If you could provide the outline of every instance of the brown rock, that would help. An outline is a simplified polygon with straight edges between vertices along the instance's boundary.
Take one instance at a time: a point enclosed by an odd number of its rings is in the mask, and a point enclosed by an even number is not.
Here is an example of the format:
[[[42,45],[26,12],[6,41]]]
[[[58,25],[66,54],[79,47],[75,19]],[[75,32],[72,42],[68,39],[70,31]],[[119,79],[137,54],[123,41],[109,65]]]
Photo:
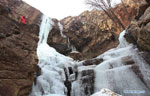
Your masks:
[[[65,45],[70,45],[67,43],[74,45],[77,50],[78,51],[87,59],[95,57],[112,48],[116,47],[118,44],[118,37],[119,33],[123,30],[119,25],[114,24],[112,20],[104,13],[104,11],[93,10],[91,11],[86,11],[82,13],[78,16],[74,17],[69,16],[60,21],[62,24],[64,28],[63,33],[64,34],[68,37],[66,38],[61,37],[59,28],[57,22],[58,24],[58,20],[54,20],[55,24],[53,29],[50,34],[48,39],[49,45],[52,45],[53,43]],[[119,17],[121,21],[124,25],[126,27],[129,25],[130,21],[130,19],[132,19],[135,17],[139,5],[136,0],[130,1],[132,0],[125,0],[125,5],[127,9],[130,16],[126,13],[122,4],[118,5],[117,7],[113,8],[113,10],[118,17]],[[64,47],[65,55],[69,53],[70,52],[65,50],[70,50],[70,47]],[[60,48],[54,47],[57,51]],[[129,19],[128,17],[129,17],[131,18]],[[68,41],[69,38],[69,43]]]
[[[127,65],[131,65],[136,63],[135,62],[132,57],[133,56],[127,56],[122,58],[121,57],[122,61]]]
[[[128,42],[132,43],[138,46],[138,48],[142,51],[148,51],[149,53],[150,49],[150,41],[149,43],[150,39],[150,3],[149,5],[146,1],[142,3],[141,4],[140,11],[144,13],[142,15],[139,11],[138,17],[139,15],[139,19],[135,20],[132,22],[131,23],[128,28],[127,31],[126,35],[125,36]]]
[[[38,32],[39,32],[39,27],[36,25],[27,25],[21,24],[12,19],[6,15],[6,17],[4,14],[0,14],[0,22],[1,20],[0,27],[0,96],[29,96],[29,94],[31,90],[34,79],[34,74],[37,69],[36,65],[37,63],[36,49],[38,40],[38,38],[35,33]],[[1,9],[3,7],[1,6],[0,6]]]
[[[80,60],[80,61],[84,59],[84,56],[79,52],[71,52],[67,55],[69,56],[75,60]]]
[[[0,11],[0,15],[1,13],[5,13],[7,12],[8,14],[8,8],[10,8],[12,10],[12,14],[9,14],[9,17],[14,19],[15,21],[20,22],[20,16],[25,16],[28,24],[38,24],[40,23],[40,19],[42,14],[39,10],[37,10],[21,0],[1,0],[0,3],[0,5],[4,5],[6,7],[5,10],[7,10],[7,11],[1,12],[3,11]]]
[[[95,65],[97,65],[103,62],[103,59],[101,58],[93,58],[91,59],[85,60],[83,63],[84,66]]]

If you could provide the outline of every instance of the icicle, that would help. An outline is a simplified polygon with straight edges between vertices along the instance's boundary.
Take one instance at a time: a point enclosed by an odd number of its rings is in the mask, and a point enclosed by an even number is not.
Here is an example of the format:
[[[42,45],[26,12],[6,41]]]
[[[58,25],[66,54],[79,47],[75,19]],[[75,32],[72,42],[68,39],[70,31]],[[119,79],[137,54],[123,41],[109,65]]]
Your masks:
[[[120,48],[128,46],[129,44],[126,40],[124,36],[126,31],[124,29],[124,31],[120,33],[119,39],[119,43],[120,42],[118,47]]]
[[[59,30],[60,28],[60,33],[61,37],[65,38],[68,37],[64,34],[63,33],[63,25],[59,22],[58,21]]]

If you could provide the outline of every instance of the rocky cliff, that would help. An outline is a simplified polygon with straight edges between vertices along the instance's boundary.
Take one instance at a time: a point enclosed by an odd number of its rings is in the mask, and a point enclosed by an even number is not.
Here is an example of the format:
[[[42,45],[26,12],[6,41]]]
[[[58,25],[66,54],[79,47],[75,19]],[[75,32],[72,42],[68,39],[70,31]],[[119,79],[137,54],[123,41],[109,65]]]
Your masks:
[[[139,13],[135,20],[131,22],[130,26],[128,27],[126,37],[128,41],[137,45],[140,50],[147,52],[146,55],[139,52],[132,53],[132,51],[136,51],[127,46],[127,48],[121,48],[121,50],[116,48],[104,54],[99,58],[93,58],[102,53],[118,45],[118,34],[123,30],[120,28],[115,26],[115,24],[105,15],[103,11],[98,11],[96,10],[83,12],[81,15],[74,17],[68,17],[60,21],[53,19],[54,23],[55,21],[52,31],[49,35],[48,42],[49,45],[56,48],[56,50],[64,54],[69,55],[80,60],[92,58],[81,62],[81,65],[77,66],[73,66],[75,70],[74,74],[76,78],[77,77],[75,81],[65,81],[67,82],[66,86],[71,89],[72,86],[68,85],[74,82],[82,82],[78,90],[83,87],[83,93],[87,96],[89,96],[94,93],[95,89],[94,90],[96,80],[96,76],[100,74],[100,78],[99,80],[104,81],[104,87],[108,87],[115,92],[122,94],[126,94],[122,92],[124,88],[132,88],[136,91],[136,88],[141,88],[142,92],[149,92],[141,96],[149,96],[150,83],[149,78],[149,71],[150,67],[145,63],[143,59],[136,60],[139,54],[143,56],[146,61],[150,62],[149,57],[149,31],[149,3],[141,0]],[[35,51],[37,46],[38,38],[36,35],[39,31],[39,27],[33,23],[38,23],[41,13],[33,8],[34,12],[31,11],[32,7],[20,1],[12,5],[16,6],[14,9],[17,14],[14,16],[8,13],[8,7],[12,6],[8,1],[10,0],[5,0],[5,2],[1,2],[0,4],[9,4],[5,6],[7,7],[0,6],[0,65],[0,95],[5,96],[28,96],[31,90],[32,85],[34,80],[34,76],[38,75],[39,71],[38,67],[36,66],[37,62],[36,52]],[[126,13],[122,9],[121,5],[119,5],[113,9],[114,11],[119,17],[121,21],[127,27],[130,21],[129,20]],[[126,0],[126,6],[131,17],[134,18],[138,8],[139,4],[135,3],[130,0]],[[29,21],[27,25],[20,23],[18,17],[25,14]],[[73,73],[73,69],[70,70],[71,76]],[[77,51],[71,52],[72,49],[76,49]],[[130,94],[126,96],[136,96]],[[12,0],[12,2],[16,2],[16,0]],[[147,70],[142,66],[146,66]],[[135,83],[131,83],[132,79]],[[100,88],[103,84],[99,84]],[[63,31],[61,25],[63,25]],[[103,77],[106,80],[102,80]],[[75,86],[74,90],[77,90]],[[141,60],[142,62],[138,62]],[[109,82],[105,82],[107,80]],[[138,96],[142,94],[136,95]]]
[[[120,26],[115,24],[104,12],[104,11],[93,10],[91,11],[86,11],[82,13],[78,16],[74,17],[67,17],[60,21],[60,22],[63,26],[63,31],[62,33],[68,37],[66,38],[62,38],[64,37],[60,35],[61,33],[58,26],[57,26],[54,27],[52,32],[50,33],[48,42],[51,46],[55,47],[57,51],[61,52],[61,53],[70,55],[69,50],[72,48],[67,48],[68,42],[75,47],[78,52],[82,55],[83,59],[95,57],[104,52],[108,50],[117,46],[118,44],[118,34],[123,30]],[[139,4],[140,3],[136,1],[138,0],[125,0],[124,3],[126,8],[128,12],[126,12],[123,5],[121,4],[117,5],[113,10],[125,27],[126,27],[129,25],[130,21],[131,18],[132,20],[135,16],[137,12]],[[62,52],[58,47],[58,46],[62,46],[60,47],[66,51],[64,51]],[[58,21],[59,20],[55,20],[56,24],[54,25],[57,25]],[[129,18],[130,16],[130,20]]]
[[[134,44],[138,46],[137,47],[142,51],[145,51],[150,52],[150,41],[149,43],[150,39],[150,4],[149,4],[150,2],[148,1],[143,1],[140,6],[140,9],[137,16],[136,16],[135,20],[133,20],[127,30],[127,32],[126,36],[125,36],[128,41],[129,42]]]
[[[20,22],[20,16],[25,16],[26,19],[28,24],[39,24],[40,22],[41,17],[42,13],[36,9],[26,3],[21,0],[0,0],[0,5],[3,5],[7,7],[8,8],[6,8],[8,12],[8,9],[12,11],[10,12],[13,14],[9,14],[9,17],[14,19],[15,21]]]
[[[149,42],[149,17],[149,9],[150,3],[146,0],[140,2],[140,8],[139,8],[137,16],[135,18],[131,23],[127,29],[127,32],[125,36],[128,42],[133,43],[135,46],[129,45],[128,44],[123,47],[119,48],[119,50],[116,50],[117,48],[107,51],[102,55],[97,58],[86,60],[82,62],[82,66],[78,66],[78,76],[77,82],[81,82],[80,86],[83,93],[87,95],[84,96],[90,96],[91,93],[93,93],[94,86],[100,86],[99,89],[104,88],[109,88],[118,93],[124,96],[148,96],[150,95],[149,91],[150,87],[149,83],[150,81],[149,77],[150,79],[149,73],[150,67]],[[104,58],[100,58],[105,54],[110,56],[104,56]],[[118,65],[120,61],[121,58],[121,65],[118,66]],[[115,57],[120,56],[120,59]],[[135,48],[138,47],[139,51]],[[94,84],[96,83],[94,82],[100,82],[98,83]],[[123,41],[125,42],[125,38]],[[120,44],[122,43],[124,42],[120,42]],[[105,60],[109,59],[108,60],[108,61]],[[84,87],[84,89],[81,88]],[[69,19],[68,22],[70,21]],[[81,23],[76,23],[79,24]],[[77,28],[79,27],[74,27]],[[94,79],[97,78],[99,79]],[[97,95],[100,96],[102,95]]]
[[[39,28],[38,26],[33,24],[31,26],[30,24],[26,25],[16,21],[13,17],[9,16],[8,9],[9,8],[5,6],[5,7],[0,5],[0,96],[29,96],[29,94],[31,90],[34,79],[35,75],[36,76],[35,72],[38,70],[37,63],[36,49],[38,40],[36,33],[39,32]]]

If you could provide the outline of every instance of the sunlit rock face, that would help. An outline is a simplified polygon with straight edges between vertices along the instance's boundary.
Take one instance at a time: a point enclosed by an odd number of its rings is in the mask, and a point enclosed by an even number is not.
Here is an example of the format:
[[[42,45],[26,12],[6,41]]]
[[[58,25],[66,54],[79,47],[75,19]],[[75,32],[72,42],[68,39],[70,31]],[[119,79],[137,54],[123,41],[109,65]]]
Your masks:
[[[8,18],[7,7],[0,6],[0,96],[28,96],[31,90],[35,75],[34,72],[40,72],[40,71],[36,65],[37,65],[36,49],[38,40],[38,38],[35,33],[38,32],[39,32],[39,27],[35,25],[24,25],[17,22],[9,17]]]
[[[40,20],[42,13],[36,9],[26,3],[21,0],[1,0],[0,3],[0,5],[3,5],[7,7],[6,9],[8,10],[8,6],[12,11],[12,15],[9,15],[9,17],[14,19],[15,21],[20,22],[20,16],[25,16],[28,24],[34,24],[32,23],[37,24],[41,23],[40,22]]]
[[[123,30],[119,25],[115,25],[112,21],[104,12],[104,11],[93,10],[91,11],[86,11],[80,14],[79,16],[73,17],[70,16],[63,19],[59,22],[63,25],[63,34],[64,34],[69,38],[64,38],[60,36],[60,31],[58,27],[58,26],[54,26],[54,28],[50,34],[49,37],[48,41],[49,43],[48,44],[53,46],[56,50],[60,50],[57,47],[58,44],[62,45],[63,48],[65,48],[65,55],[69,54],[70,51],[67,48],[68,39],[69,39],[71,44],[74,45],[77,50],[78,51],[84,56],[84,60],[86,58],[90,58],[95,57],[104,52],[108,50],[117,46],[118,44],[118,40],[117,40],[119,33]],[[114,8],[113,9],[113,10],[118,17],[119,17],[121,21],[124,25],[126,27],[129,25],[130,21],[131,18],[132,20],[135,16],[136,15],[139,3],[137,3],[137,0],[132,0],[134,1],[129,0],[125,0],[124,2],[129,14],[125,11],[123,5],[121,4]],[[55,19],[56,25],[57,25],[58,21],[56,20]],[[130,19],[128,17],[129,15]],[[53,44],[54,42],[55,44],[55,45]]]
[[[125,37],[127,37],[125,38],[129,41],[127,42],[133,43],[138,46],[138,47],[141,51],[145,51],[149,52],[150,50],[150,6],[149,2],[145,1],[146,2],[142,2],[140,8],[140,9],[136,18],[134,21],[132,21],[127,30],[128,32]]]

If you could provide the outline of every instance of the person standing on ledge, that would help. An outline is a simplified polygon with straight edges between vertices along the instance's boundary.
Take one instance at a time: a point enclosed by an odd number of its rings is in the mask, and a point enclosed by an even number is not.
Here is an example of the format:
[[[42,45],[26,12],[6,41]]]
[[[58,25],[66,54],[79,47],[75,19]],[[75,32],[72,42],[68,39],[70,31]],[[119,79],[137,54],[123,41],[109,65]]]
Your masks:
[[[25,17],[26,16],[20,16],[21,19],[20,19],[23,24],[27,24]]]

